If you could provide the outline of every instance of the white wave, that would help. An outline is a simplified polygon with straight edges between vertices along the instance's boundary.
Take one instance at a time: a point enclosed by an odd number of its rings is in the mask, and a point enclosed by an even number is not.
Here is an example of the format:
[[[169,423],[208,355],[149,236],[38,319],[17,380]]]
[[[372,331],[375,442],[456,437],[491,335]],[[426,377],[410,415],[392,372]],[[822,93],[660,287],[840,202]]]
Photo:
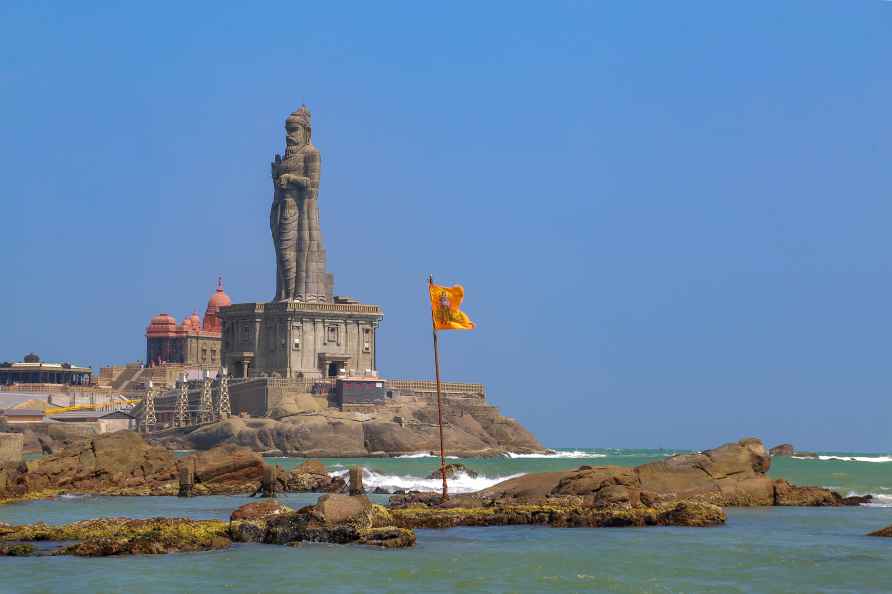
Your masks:
[[[398,458],[403,459],[426,458],[439,458],[439,455],[434,454],[429,452],[419,452],[411,454],[404,454],[395,457]],[[458,459],[458,456],[445,456],[446,459]]]
[[[392,475],[382,474],[363,468],[363,483],[367,491],[373,491],[379,487],[387,492],[406,491],[439,492],[442,487],[442,481],[439,477],[434,479],[407,475]],[[526,473],[521,473],[500,477],[488,477],[481,475],[473,478],[463,472],[459,472],[452,478],[447,479],[450,493],[468,493],[484,489],[508,479],[520,476]],[[347,470],[329,473],[333,477],[346,475]]]
[[[602,458],[607,457],[606,454],[586,452],[577,450],[578,451],[554,451],[550,453],[525,454],[519,453],[507,452],[505,456],[512,459],[558,459],[562,458],[569,459]]]
[[[805,460],[813,460],[817,459],[823,461],[844,461],[867,462],[875,463],[892,462],[892,456],[846,456],[824,455],[820,455],[816,457],[818,458],[810,457],[793,456],[794,459]]]
[[[870,503],[860,504],[867,507],[876,507],[887,508],[892,507],[892,495],[887,495],[872,493],[872,499]],[[849,497],[854,496],[862,496],[866,494],[860,493],[850,491],[848,494]]]

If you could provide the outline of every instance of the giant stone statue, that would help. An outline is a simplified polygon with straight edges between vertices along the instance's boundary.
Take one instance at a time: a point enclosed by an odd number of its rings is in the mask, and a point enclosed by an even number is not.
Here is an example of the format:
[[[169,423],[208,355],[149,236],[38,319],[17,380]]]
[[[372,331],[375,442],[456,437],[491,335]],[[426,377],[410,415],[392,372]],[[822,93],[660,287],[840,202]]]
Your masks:
[[[302,106],[286,119],[286,148],[284,158],[277,153],[271,166],[274,185],[274,195],[270,213],[270,226],[277,258],[276,301],[331,302],[334,278],[326,271],[326,255],[322,240],[319,219],[318,198],[320,179],[320,154],[311,141],[311,115],[306,106]]]

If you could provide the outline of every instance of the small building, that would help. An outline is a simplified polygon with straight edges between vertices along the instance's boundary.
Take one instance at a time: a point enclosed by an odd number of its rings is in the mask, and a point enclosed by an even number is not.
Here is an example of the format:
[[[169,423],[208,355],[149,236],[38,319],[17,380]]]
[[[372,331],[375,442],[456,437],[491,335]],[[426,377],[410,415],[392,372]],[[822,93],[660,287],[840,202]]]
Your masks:
[[[22,362],[6,362],[0,363],[0,385],[33,384],[56,385],[77,385],[86,386],[92,384],[92,368],[80,366],[66,362],[60,363],[42,362],[39,356],[33,353],[28,353]]]
[[[203,319],[199,319],[197,312],[185,316],[182,322],[178,324],[176,319],[168,313],[161,313],[151,319],[146,329],[146,366],[153,367],[168,364],[181,364],[189,366],[220,366],[222,359],[222,322],[220,316],[220,309],[231,305],[231,300],[223,290],[222,278],[220,278],[215,292],[208,301]]]
[[[136,425],[136,418],[127,410],[120,409],[116,410],[83,410],[69,411],[50,415],[49,418],[54,421],[65,423],[95,423],[96,427],[97,433],[107,433],[122,430],[135,429]]]
[[[385,402],[386,392],[383,379],[376,377],[342,377],[337,379],[336,386],[336,397],[338,404],[342,407],[346,405],[368,405],[381,404]]]
[[[39,423],[45,421],[45,414],[43,410],[29,409],[7,409],[7,410],[0,412],[0,418],[4,419],[9,425],[16,424]]]

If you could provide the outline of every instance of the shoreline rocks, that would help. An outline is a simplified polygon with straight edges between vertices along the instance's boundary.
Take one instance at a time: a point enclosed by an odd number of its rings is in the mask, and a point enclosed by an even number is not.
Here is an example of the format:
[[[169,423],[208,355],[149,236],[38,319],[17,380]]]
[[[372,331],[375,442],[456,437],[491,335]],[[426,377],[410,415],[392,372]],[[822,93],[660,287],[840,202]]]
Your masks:
[[[867,536],[892,538],[892,525],[886,527],[876,531],[867,534]]]
[[[584,466],[577,470],[528,474],[505,481],[475,494],[479,498],[499,501],[538,502],[561,496],[580,496],[589,505],[596,507],[622,506],[628,508],[646,507],[676,501],[697,501],[723,506],[825,506],[858,505],[857,501],[821,487],[799,487],[780,479],[771,479],[766,475],[772,459],[759,439],[746,438],[695,454],[683,454],[631,468],[614,466]]]
[[[148,443],[138,434],[126,430],[114,433],[97,435],[92,440],[74,443],[59,453],[27,462],[0,464],[0,503],[51,497],[66,493],[84,493],[98,495],[176,495],[179,491],[178,477],[183,466],[191,464],[194,483],[191,490],[192,495],[211,495],[253,493],[262,480],[265,464],[261,455],[241,446],[226,444],[179,459],[169,450]],[[279,492],[337,492],[346,488],[343,479],[329,475],[324,465],[317,461],[308,461],[289,472],[278,469]]]

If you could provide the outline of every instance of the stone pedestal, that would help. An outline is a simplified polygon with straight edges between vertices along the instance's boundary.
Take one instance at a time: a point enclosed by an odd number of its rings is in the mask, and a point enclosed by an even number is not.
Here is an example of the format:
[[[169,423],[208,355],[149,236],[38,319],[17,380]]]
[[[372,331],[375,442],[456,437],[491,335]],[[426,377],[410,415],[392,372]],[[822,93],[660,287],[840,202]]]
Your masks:
[[[220,315],[223,321],[223,355],[225,364],[235,378],[262,376],[314,379],[337,376],[340,369],[361,372],[376,369],[376,330],[383,316],[380,306],[356,303],[311,303],[291,301],[285,302],[235,304],[222,309]]]

